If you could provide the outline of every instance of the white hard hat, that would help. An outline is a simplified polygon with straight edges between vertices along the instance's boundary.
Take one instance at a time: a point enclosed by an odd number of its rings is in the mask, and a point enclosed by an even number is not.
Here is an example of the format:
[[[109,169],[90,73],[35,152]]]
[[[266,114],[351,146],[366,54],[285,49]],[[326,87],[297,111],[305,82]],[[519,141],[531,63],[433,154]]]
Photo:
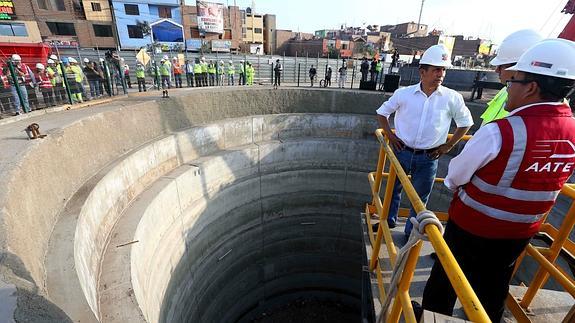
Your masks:
[[[163,58],[163,59],[167,60],[165,59],[169,59],[168,55],[164,55]]]
[[[87,58],[84,58],[83,61],[85,63],[87,63],[91,61]]]
[[[171,59],[176,60],[177,60],[179,59],[175,56]]]
[[[58,60],[58,57],[56,55],[52,54],[52,56],[51,54],[49,58],[53,60]]]
[[[100,60],[99,58],[100,62],[104,62],[104,58],[100,58]]]
[[[566,79],[575,80],[575,43],[571,41],[563,39],[547,39],[536,44],[529,48],[519,59],[516,65],[505,69],[511,71],[518,71],[547,76]]]
[[[444,45],[440,44],[438,45],[434,45],[428,48],[423,54],[419,63],[421,65],[429,65],[433,66],[446,67],[446,68],[451,67],[451,58],[448,49]]]
[[[220,64],[224,64],[224,61],[222,60],[220,60]]]
[[[529,29],[524,29],[515,32],[509,35],[504,39],[499,47],[496,57],[489,64],[496,66],[518,62],[520,56],[529,48],[543,39],[543,37],[536,31]]]
[[[75,58],[71,57],[68,58],[69,63],[77,63],[77,60]]]
[[[43,64],[39,63],[37,63],[36,66],[37,69],[44,69],[45,68]]]
[[[17,61],[21,61],[21,57],[17,54],[13,54],[12,56],[12,60]]]
[[[229,60],[229,64],[233,64],[233,61],[231,60]]]
[[[53,59],[48,59],[47,62],[49,64],[54,64],[55,63]]]
[[[120,61],[125,61],[125,59],[124,58],[120,58]]]

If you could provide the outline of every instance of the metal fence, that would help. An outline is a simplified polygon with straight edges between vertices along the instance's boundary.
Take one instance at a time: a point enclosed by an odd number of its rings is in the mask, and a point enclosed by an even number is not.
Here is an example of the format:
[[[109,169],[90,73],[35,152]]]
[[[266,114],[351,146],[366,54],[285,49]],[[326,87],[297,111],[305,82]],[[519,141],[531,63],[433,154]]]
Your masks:
[[[138,82],[136,77],[137,51],[120,51],[117,57],[111,58],[101,51],[90,49],[59,49],[59,60],[54,64],[47,64],[48,57],[26,57],[25,65],[5,57],[2,66],[2,79],[0,90],[0,117],[24,113],[57,105],[76,104],[105,97],[127,94],[129,92],[162,89],[162,83],[160,73],[160,60],[165,54],[171,59],[179,55],[175,53],[154,54],[146,67],[143,82]],[[324,79],[329,65],[332,69],[331,87],[358,88],[361,77],[359,70],[361,61],[303,56],[294,57],[273,55],[239,55],[227,53],[226,54],[179,53],[192,63],[202,57],[217,64],[222,62],[226,68],[231,60],[235,68],[234,85],[239,85],[239,73],[241,62],[250,63],[254,69],[253,84],[272,85],[274,78],[273,64],[279,59],[283,67],[281,78],[281,85],[310,86],[309,70],[313,66],[317,69],[317,74],[315,86],[319,86],[319,81]],[[188,80],[183,70],[182,87],[197,86],[196,79]],[[228,86],[228,78],[224,71],[223,77],[217,77],[213,85]],[[347,67],[345,80],[339,85],[340,75],[337,71],[342,65]],[[383,72],[376,79],[381,83],[384,73],[388,71],[388,65],[384,64]],[[174,86],[175,76],[172,72],[169,78],[170,84]],[[45,65],[43,70],[35,68],[38,62]]]

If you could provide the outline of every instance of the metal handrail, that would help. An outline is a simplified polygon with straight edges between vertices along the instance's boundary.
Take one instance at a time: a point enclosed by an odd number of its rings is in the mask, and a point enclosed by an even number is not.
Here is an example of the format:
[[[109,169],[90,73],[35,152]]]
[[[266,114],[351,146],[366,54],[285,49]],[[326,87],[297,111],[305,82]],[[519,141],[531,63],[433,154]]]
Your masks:
[[[376,271],[380,299],[383,305],[386,295],[379,260],[381,243],[384,239],[391,264],[395,265],[397,251],[393,242],[387,221],[381,221],[374,240],[370,214],[378,213],[380,219],[386,219],[396,178],[400,180],[410,201],[417,214],[426,209],[412,185],[408,176],[402,168],[394,153],[388,144],[382,129],[378,129],[375,134],[380,142],[380,149],[377,170],[368,175],[373,197],[372,205],[366,205],[366,216],[370,238],[373,249],[370,260],[370,270]],[[555,263],[561,252],[568,252],[575,255],[575,243],[569,239],[569,235],[575,226],[575,184],[566,184],[562,187],[561,194],[573,200],[560,228],[558,229],[548,223],[543,223],[539,231],[551,237],[553,242],[549,248],[534,247],[529,243],[522,256],[517,260],[515,271],[519,267],[525,255],[531,256],[541,267],[537,272],[521,300],[516,299],[509,294],[506,303],[515,318],[520,322],[529,322],[528,308],[537,293],[547,281],[549,277],[553,277],[569,293],[575,298],[575,280]],[[425,230],[434,249],[469,319],[475,322],[491,322],[444,240],[439,230],[433,225],[427,225]],[[409,296],[409,285],[412,279],[421,246],[421,242],[410,251],[403,275],[398,285],[398,290],[392,310],[386,322],[397,322],[402,311],[406,322],[416,322]],[[383,177],[387,178],[383,203],[379,195]],[[441,220],[447,220],[447,214],[442,212],[435,212]],[[389,172],[383,172],[387,159],[389,159]],[[445,178],[436,178],[434,182],[443,182]],[[467,141],[472,137],[468,135],[461,139]]]
[[[421,200],[384,136],[382,129],[378,129],[375,134],[380,142],[380,156],[376,173],[369,174],[369,180],[372,188],[373,202],[381,219],[386,219],[391,200],[391,196],[396,176],[401,183],[406,194],[416,213],[426,210],[425,205]],[[443,238],[438,228],[433,225],[426,225],[425,231],[456,293],[462,304],[467,317],[474,322],[491,322],[483,307]],[[397,322],[403,309],[405,322],[416,322],[409,296],[409,286],[411,282],[421,247],[421,241],[410,252],[401,278],[398,284],[398,291],[390,314],[386,322]],[[373,247],[373,251],[370,261],[370,270],[379,269],[379,253],[382,239],[385,237],[386,244],[392,265],[395,264],[397,253],[386,221],[381,221]],[[390,160],[390,167],[385,192],[384,200],[382,203],[379,193],[386,158]]]

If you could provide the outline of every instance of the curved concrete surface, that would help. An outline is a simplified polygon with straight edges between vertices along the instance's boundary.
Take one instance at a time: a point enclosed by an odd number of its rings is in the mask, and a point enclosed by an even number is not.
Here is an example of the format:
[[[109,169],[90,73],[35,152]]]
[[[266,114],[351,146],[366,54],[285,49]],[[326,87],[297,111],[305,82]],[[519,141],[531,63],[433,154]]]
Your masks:
[[[43,140],[28,142],[4,140],[1,148],[12,153],[0,156],[0,179],[8,189],[0,192],[0,264],[11,274],[0,279],[11,283],[20,280],[20,287],[27,285],[32,304],[19,303],[18,310],[25,317],[30,309],[38,304],[49,307],[42,315],[46,320],[87,322],[108,317],[99,310],[98,284],[101,278],[100,262],[110,240],[114,226],[135,197],[169,170],[219,150],[245,145],[243,133],[253,136],[248,143],[304,137],[334,137],[358,139],[370,137],[376,121],[354,124],[356,117],[333,117],[322,126],[313,123],[313,117],[302,115],[291,119],[285,116],[270,119],[266,116],[254,119],[228,120],[235,126],[219,127],[225,131],[215,135],[211,133],[200,142],[191,141],[189,135],[169,133],[228,117],[241,117],[265,113],[370,113],[384,100],[378,93],[289,89],[274,91],[267,89],[220,90],[216,96],[212,90],[182,91],[172,99],[157,102],[146,98],[128,99],[112,105],[48,115],[26,121],[39,121],[43,132],[50,135]],[[147,152],[157,157],[140,164],[127,174],[113,171],[119,165],[130,165],[140,158],[134,157]],[[5,138],[23,125],[17,122],[0,128],[0,137]],[[278,164],[278,172],[298,167]],[[165,151],[163,141],[176,144]],[[259,131],[247,131],[242,122],[254,129],[258,126]],[[90,204],[103,211],[95,213],[89,208]],[[69,245],[73,245],[75,257],[71,257]],[[77,276],[68,282],[61,279],[71,276]],[[100,194],[107,195],[106,199],[94,198]],[[106,186],[99,185],[109,180],[113,184]],[[29,185],[32,178],[40,185]],[[179,311],[177,315],[189,315]]]

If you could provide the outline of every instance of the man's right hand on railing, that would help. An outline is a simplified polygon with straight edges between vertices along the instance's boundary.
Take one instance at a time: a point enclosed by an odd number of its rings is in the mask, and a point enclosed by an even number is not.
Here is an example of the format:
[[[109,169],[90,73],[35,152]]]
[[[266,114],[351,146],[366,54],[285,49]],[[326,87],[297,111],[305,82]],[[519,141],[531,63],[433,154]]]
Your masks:
[[[394,133],[389,133],[391,134],[387,134],[387,136],[389,139],[389,143],[395,152],[396,151],[400,151],[404,149],[405,145],[402,140],[397,137]]]

